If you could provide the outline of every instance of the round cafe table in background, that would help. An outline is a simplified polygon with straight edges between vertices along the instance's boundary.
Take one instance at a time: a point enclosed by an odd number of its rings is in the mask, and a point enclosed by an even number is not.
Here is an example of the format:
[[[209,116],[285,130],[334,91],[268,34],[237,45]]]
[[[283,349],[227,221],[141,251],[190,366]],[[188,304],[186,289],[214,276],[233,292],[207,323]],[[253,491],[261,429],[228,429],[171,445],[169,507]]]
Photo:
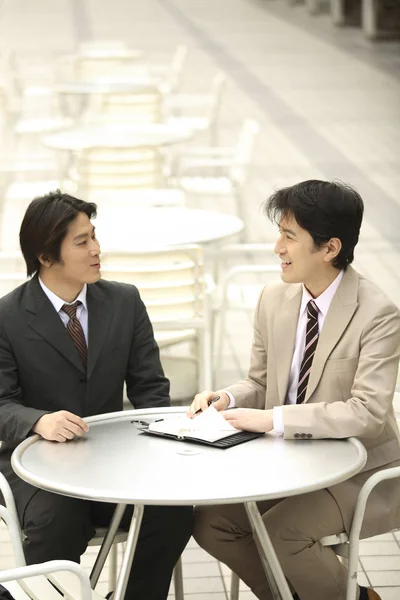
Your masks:
[[[129,123],[112,123],[101,125],[84,125],[43,136],[42,141],[47,147],[57,150],[78,151],[86,149],[103,148],[145,148],[160,147],[187,142],[192,136],[192,131],[186,128],[174,126],[162,123],[147,123],[143,124]]]
[[[98,216],[94,222],[101,247],[103,252],[125,252],[162,247],[191,244],[208,245],[230,237],[242,231],[244,224],[238,217],[213,211],[180,207],[135,208],[133,201],[131,207],[128,203],[120,204],[113,201],[111,192],[107,202],[100,206]],[[141,192],[135,192],[139,198]]]

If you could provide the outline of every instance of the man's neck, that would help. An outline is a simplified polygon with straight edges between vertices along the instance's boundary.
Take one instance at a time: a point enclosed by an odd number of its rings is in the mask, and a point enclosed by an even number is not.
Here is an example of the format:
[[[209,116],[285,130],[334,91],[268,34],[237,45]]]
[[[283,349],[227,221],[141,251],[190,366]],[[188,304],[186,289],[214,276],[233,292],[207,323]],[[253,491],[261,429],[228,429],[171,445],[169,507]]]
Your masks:
[[[304,282],[304,285],[313,298],[317,298],[324,293],[326,289],[330,286],[339,274],[341,269],[332,268],[319,274],[313,278],[313,280],[308,282]]]
[[[67,281],[64,279],[59,279],[51,274],[47,272],[40,272],[39,276],[44,285],[52,292],[57,296],[67,303],[72,303],[78,296],[83,288],[82,285],[75,282]]]

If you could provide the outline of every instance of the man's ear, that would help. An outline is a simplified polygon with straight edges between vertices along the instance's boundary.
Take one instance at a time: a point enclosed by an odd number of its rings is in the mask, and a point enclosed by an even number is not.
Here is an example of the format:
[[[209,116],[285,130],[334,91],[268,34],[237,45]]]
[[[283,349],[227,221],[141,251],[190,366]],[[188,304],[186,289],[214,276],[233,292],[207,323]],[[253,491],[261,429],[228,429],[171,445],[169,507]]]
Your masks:
[[[46,256],[43,255],[41,255],[37,257],[41,265],[48,268],[49,267],[51,266],[51,261],[44,257]]]
[[[331,262],[337,257],[340,252],[342,248],[342,243],[340,239],[338,238],[332,238],[326,243],[325,248],[325,252],[324,261],[327,262]]]

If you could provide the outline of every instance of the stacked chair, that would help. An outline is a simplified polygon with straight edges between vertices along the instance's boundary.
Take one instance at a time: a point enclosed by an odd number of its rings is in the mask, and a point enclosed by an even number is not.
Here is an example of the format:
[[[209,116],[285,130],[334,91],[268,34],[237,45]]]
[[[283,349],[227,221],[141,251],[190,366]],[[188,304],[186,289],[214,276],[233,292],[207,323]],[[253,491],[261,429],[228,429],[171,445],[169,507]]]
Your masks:
[[[155,332],[155,337],[160,349],[164,368],[174,384],[173,372],[183,375],[188,372],[191,377],[185,379],[182,392],[176,393],[172,390],[171,396],[175,398],[181,396],[186,399],[199,389],[209,389],[211,384],[211,335],[208,309],[207,286],[204,270],[202,249],[192,245],[166,249],[151,249],[137,252],[104,254],[102,258],[102,278],[136,284],[146,307]],[[197,376],[193,379],[191,365],[197,365]],[[173,354],[174,347],[178,349],[178,354]]]

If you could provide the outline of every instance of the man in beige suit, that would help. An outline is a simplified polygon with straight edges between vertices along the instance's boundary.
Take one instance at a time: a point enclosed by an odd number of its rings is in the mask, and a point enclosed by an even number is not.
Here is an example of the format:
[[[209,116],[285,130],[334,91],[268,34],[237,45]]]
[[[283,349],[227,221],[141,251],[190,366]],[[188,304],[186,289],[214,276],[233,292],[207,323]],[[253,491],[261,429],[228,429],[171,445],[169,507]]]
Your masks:
[[[288,439],[305,439],[358,437],[367,449],[368,459],[363,471],[349,480],[327,489],[284,499],[259,503],[261,513],[286,577],[300,600],[345,600],[347,572],[331,549],[318,543],[323,536],[349,531],[359,490],[368,477],[376,471],[400,464],[399,434],[392,406],[400,353],[400,311],[380,290],[351,267],[363,214],[363,202],[358,193],[347,185],[317,181],[306,181],[275,193],[266,203],[266,214],[280,226],[275,251],[282,263],[282,283],[266,286],[262,292],[255,312],[253,344],[249,372],[246,379],[219,391],[206,391],[197,395],[189,410],[191,415],[200,408],[205,410],[210,399],[217,393],[221,398],[213,405],[220,410],[239,407],[222,413],[236,428],[267,432],[274,429]],[[244,509],[242,505],[197,508],[194,535],[200,545],[238,574],[260,600],[271,600],[271,594]],[[362,530],[364,538],[400,526],[400,484],[397,479],[381,483],[371,495]],[[379,600],[379,595],[370,589],[360,587],[359,600]],[[260,466],[260,477],[268,477],[268,464]]]

